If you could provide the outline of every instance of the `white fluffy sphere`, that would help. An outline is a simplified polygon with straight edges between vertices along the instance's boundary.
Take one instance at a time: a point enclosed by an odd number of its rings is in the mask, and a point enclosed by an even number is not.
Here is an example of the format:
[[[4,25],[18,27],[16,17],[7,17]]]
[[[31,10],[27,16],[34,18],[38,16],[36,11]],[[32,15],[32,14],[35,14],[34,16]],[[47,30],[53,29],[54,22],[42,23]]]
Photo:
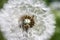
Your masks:
[[[8,0],[8,3],[5,4],[3,8],[2,10],[1,8],[0,15],[0,23],[1,27],[0,25],[1,29],[2,33],[3,32],[6,39],[9,40],[49,40],[50,38],[53,34],[55,30],[55,26],[54,23],[55,25],[54,19],[54,15],[51,13],[49,8],[46,8],[45,3],[44,5],[43,1],[39,0]],[[35,25],[31,28],[28,30],[28,33],[22,30],[22,28],[18,27],[20,26],[18,25],[22,23],[18,23],[19,18],[23,15],[27,15],[25,14],[32,16],[30,15],[34,15]]]

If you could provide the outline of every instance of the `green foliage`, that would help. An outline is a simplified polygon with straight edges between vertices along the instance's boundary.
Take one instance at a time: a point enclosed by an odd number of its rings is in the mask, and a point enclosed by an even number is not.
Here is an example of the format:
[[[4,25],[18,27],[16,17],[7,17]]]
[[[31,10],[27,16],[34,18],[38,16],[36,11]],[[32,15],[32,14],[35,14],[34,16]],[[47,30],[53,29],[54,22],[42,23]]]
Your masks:
[[[52,2],[58,1],[56,2],[60,2],[60,0],[44,0],[48,7]]]
[[[53,13],[55,14],[56,20],[56,29],[55,33],[52,37],[51,40],[60,40],[60,11],[54,10]]]
[[[53,37],[52,36],[51,40],[60,40],[60,33],[55,33]]]
[[[53,0],[44,0],[47,5],[49,6],[50,4]]]
[[[0,0],[0,9],[3,8],[4,3],[8,2],[6,1],[8,0]]]
[[[0,30],[0,40],[6,40],[3,35],[3,34]]]

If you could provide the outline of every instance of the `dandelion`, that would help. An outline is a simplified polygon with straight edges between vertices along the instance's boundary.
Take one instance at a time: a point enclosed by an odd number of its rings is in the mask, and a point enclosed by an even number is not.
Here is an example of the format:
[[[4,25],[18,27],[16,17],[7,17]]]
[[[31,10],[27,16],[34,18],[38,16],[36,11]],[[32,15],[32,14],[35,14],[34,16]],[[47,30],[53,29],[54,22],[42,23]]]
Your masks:
[[[4,37],[5,36],[7,40],[49,40],[53,34],[55,30],[55,26],[54,23],[55,25],[54,19],[54,15],[51,13],[49,8],[46,8],[46,7],[43,1],[39,0],[8,0],[8,3],[5,4],[3,8],[2,10],[1,8],[0,15],[0,23],[1,31],[4,33]]]

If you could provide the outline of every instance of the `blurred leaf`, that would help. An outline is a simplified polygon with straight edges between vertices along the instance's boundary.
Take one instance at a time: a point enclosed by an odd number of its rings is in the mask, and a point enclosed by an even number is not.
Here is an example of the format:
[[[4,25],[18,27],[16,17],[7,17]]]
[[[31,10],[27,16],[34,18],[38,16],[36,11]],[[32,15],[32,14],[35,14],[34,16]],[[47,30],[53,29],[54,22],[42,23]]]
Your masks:
[[[55,33],[51,40],[60,40],[60,33]]]
[[[50,3],[54,0],[44,0],[49,7]]]
[[[60,40],[60,11],[54,10],[52,10],[55,15],[56,19],[56,28],[55,33],[52,37],[51,40]]]
[[[3,34],[0,30],[0,40],[6,40],[3,35]]]
[[[5,3],[9,0],[0,0],[0,9],[3,8],[4,3]]]

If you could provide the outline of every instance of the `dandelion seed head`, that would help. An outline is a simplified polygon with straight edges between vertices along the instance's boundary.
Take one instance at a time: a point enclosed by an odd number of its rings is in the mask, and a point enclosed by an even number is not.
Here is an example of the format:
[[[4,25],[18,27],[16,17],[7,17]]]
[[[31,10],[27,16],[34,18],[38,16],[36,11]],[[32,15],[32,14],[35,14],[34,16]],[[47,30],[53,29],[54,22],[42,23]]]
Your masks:
[[[55,25],[54,15],[50,12],[50,8],[46,8],[46,7],[43,1],[41,0],[8,0],[8,3],[5,4],[3,8],[2,10],[1,8],[0,15],[0,20],[1,30],[4,34],[4,35],[7,39],[8,40],[49,40],[50,38],[53,34],[55,30],[55,26],[54,23]],[[22,27],[21,29],[20,26],[21,24],[22,26],[22,21],[20,19],[23,15],[27,15],[30,16],[34,15],[34,19],[35,23],[33,27],[28,29],[28,32],[23,31]],[[27,22],[27,18],[25,22],[27,23],[31,22],[28,20]],[[20,21],[19,22],[19,20],[20,20]]]

